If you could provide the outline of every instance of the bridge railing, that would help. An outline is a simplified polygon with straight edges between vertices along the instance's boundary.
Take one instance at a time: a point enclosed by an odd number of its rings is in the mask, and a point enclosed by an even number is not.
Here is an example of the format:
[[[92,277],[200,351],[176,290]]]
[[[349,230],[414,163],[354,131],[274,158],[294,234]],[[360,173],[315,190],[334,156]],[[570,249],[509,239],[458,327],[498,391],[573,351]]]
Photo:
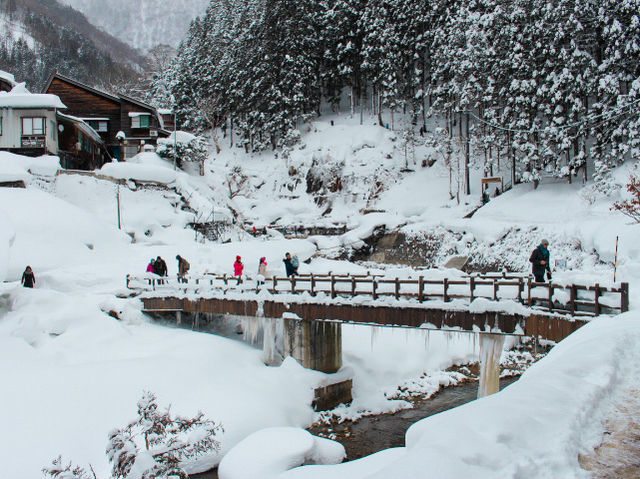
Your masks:
[[[533,308],[573,315],[592,316],[629,311],[629,287],[627,283],[611,286],[547,283],[539,283],[522,276],[504,277],[473,276],[458,278],[427,279],[423,277],[404,279],[380,276],[324,274],[316,275],[312,274],[287,277],[254,278],[207,274],[197,277],[161,277],[151,274],[141,276],[127,275],[127,288],[134,290],[155,291],[168,294],[176,290],[184,292],[203,293],[207,290],[257,292],[265,290],[272,294],[289,293],[296,294],[307,293],[313,296],[323,294],[333,298],[368,296],[375,300],[386,297],[392,300],[414,299],[421,303],[430,300],[449,302],[455,299],[465,299],[471,302],[478,298],[484,298],[491,301],[512,300]]]

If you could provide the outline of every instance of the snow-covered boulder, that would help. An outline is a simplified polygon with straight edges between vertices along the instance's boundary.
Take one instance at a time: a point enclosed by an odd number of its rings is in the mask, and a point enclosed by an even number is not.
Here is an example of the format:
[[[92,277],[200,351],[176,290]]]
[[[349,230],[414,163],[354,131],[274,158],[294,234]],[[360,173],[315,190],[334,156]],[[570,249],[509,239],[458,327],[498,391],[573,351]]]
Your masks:
[[[274,477],[295,467],[310,464],[339,464],[346,455],[344,448],[340,443],[313,435],[303,429],[288,427],[275,427],[261,430],[253,433],[233,448],[221,461],[218,472],[220,479],[262,479]]]

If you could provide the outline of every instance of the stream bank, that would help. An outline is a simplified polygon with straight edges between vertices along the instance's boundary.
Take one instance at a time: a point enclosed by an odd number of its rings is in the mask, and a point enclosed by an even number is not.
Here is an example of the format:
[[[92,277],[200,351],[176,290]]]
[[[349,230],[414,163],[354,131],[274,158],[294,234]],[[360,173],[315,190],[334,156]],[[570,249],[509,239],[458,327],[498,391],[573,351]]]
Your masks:
[[[345,461],[350,461],[393,447],[401,447],[405,445],[405,433],[409,426],[422,419],[467,403],[476,399],[479,385],[478,381],[469,381],[456,386],[445,388],[430,398],[413,400],[414,407],[392,413],[361,417],[357,422],[345,421],[341,423],[333,422],[314,425],[308,429],[312,434],[324,437],[328,437],[341,443],[345,447],[347,454]],[[518,380],[519,376],[511,376],[500,379],[500,390]]]

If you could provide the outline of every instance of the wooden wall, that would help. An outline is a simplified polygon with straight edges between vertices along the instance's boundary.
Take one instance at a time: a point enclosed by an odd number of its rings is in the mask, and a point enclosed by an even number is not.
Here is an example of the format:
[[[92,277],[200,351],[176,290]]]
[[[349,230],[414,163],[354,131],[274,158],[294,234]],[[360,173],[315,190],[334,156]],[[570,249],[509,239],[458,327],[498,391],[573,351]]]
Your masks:
[[[65,113],[82,118],[109,118],[108,133],[99,133],[107,145],[112,146],[119,144],[115,137],[117,132],[121,130],[121,122],[120,103],[107,97],[68,83],[61,79],[55,77],[46,92],[57,95],[68,108]]]

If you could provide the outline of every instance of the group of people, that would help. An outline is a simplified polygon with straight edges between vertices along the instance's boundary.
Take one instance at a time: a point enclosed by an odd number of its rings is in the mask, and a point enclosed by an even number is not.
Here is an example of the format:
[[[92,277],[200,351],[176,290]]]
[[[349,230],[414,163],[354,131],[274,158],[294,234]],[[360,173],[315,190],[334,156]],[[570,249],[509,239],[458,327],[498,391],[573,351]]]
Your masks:
[[[298,274],[299,261],[297,256],[292,256],[288,251],[283,260],[287,277],[293,276]],[[241,256],[238,255],[233,265],[234,276],[241,277],[244,271],[244,265]],[[261,257],[259,261],[258,274],[264,277],[268,276],[267,267],[268,264],[265,257]]]
[[[159,276],[164,277],[168,276],[168,271],[167,264],[161,256],[154,259],[152,258],[147,266],[146,272],[155,274]],[[186,276],[190,268],[189,262],[184,258],[177,254],[176,259],[178,262],[178,281],[185,283],[187,282]]]

